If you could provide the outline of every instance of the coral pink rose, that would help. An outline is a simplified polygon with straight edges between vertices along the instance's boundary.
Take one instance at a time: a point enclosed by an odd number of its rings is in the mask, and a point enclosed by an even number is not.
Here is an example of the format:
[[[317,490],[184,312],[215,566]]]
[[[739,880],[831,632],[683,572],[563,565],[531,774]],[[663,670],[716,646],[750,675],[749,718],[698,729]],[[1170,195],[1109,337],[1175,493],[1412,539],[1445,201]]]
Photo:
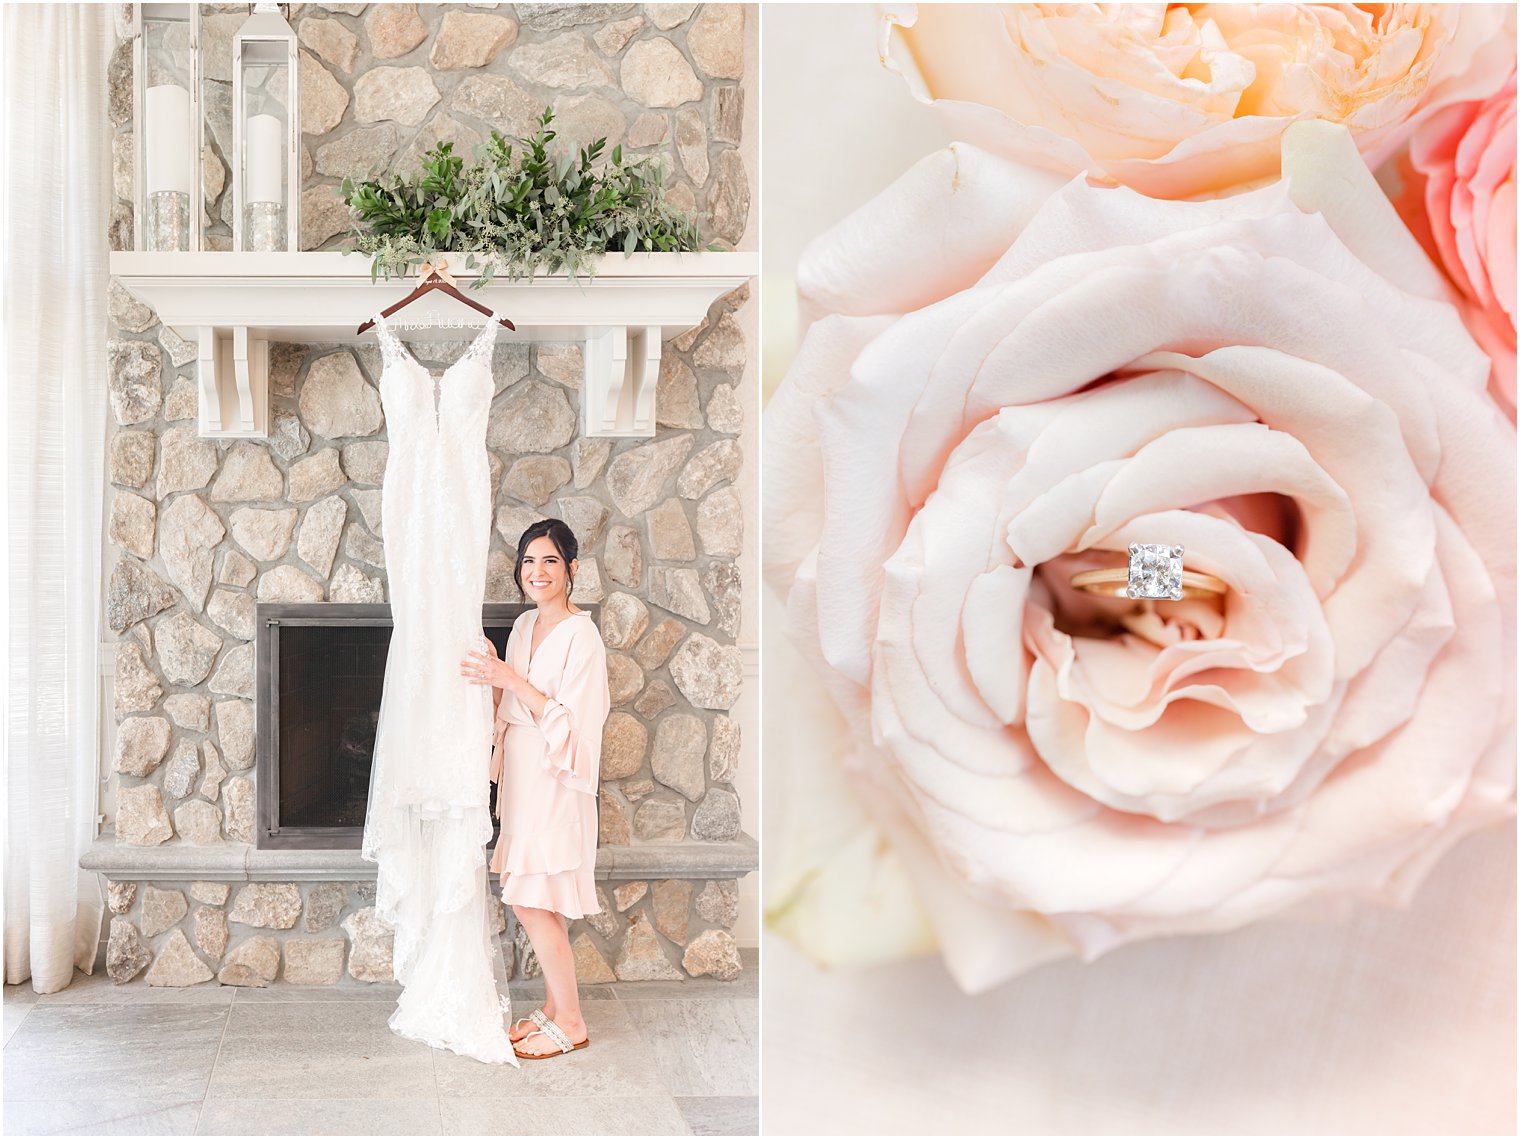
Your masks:
[[[767,662],[767,705],[787,708],[767,761],[787,761],[791,843],[767,864],[770,922],[815,956],[836,963],[938,944],[960,985],[975,991],[1064,954],[1089,959],[1136,938],[1227,930],[1288,909],[1348,897],[1402,901],[1460,836],[1512,814],[1515,768],[1515,430],[1484,392],[1489,364],[1445,300],[1445,283],[1402,226],[1342,127],[1300,122],[1284,132],[1283,181],[1219,201],[1170,202],[1048,175],[959,143],[929,158],[810,247],[798,274],[810,320],[797,358],[765,414],[766,578],[784,600],[786,630],[813,676]],[[1228,583],[1226,602],[1160,602],[1150,610],[1072,590],[1073,571],[1123,562],[1128,542],[1183,544],[1188,565]],[[820,677],[834,711],[802,722]]]
[[[1289,122],[1310,117],[1345,124],[1373,166],[1392,155],[1420,119],[1453,102],[1484,98],[1499,88],[1515,59],[1513,5],[1392,4],[1376,6],[1235,3],[1190,5],[1124,4],[937,4],[889,6],[882,21],[882,60],[905,73],[915,96],[940,108],[952,136],[1024,162],[1130,186],[1152,196],[1178,198],[1207,194],[1277,175],[1280,134]]]
[[[1407,187],[1396,203],[1407,223],[1460,292],[1468,328],[1494,361],[1490,387],[1514,420],[1516,403],[1516,81],[1513,71],[1502,91],[1486,100],[1449,107],[1419,126],[1413,138],[1404,170]]]

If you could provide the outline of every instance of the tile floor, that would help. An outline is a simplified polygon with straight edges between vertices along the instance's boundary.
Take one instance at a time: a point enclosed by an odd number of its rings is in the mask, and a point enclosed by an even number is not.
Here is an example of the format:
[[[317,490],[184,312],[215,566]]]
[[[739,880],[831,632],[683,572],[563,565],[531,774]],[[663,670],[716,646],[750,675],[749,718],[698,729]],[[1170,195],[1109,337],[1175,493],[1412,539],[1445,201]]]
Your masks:
[[[647,982],[586,987],[583,1006],[593,1046],[548,1062],[524,1062],[520,1069],[484,1064],[394,1036],[386,1026],[398,990],[393,986],[235,988],[211,983],[186,989],[113,985],[101,968],[58,993],[39,996],[26,985],[4,986],[3,1134],[10,1135],[490,1135],[553,1134],[754,1135],[758,1124],[758,961],[750,949],[739,981]],[[543,989],[526,986],[512,991],[525,1012],[541,1001]]]

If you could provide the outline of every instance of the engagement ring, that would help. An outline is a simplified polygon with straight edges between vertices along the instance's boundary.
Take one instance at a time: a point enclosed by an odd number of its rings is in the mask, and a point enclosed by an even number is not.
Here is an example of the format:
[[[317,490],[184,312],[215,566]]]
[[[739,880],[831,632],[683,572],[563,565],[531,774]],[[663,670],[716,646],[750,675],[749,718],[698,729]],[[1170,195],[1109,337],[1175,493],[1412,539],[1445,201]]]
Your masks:
[[[1214,575],[1183,569],[1183,546],[1133,543],[1129,546],[1129,569],[1114,568],[1086,570],[1072,575],[1071,586],[1101,595],[1119,598],[1154,600],[1176,600],[1224,595],[1229,588],[1224,581]]]

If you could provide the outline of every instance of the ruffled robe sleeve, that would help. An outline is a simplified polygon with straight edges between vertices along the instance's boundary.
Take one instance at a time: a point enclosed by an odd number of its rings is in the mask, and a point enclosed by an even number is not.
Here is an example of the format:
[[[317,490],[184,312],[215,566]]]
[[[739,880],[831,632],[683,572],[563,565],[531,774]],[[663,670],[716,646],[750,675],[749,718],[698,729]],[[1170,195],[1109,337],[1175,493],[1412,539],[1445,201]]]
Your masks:
[[[563,786],[595,796],[599,789],[599,766],[603,728],[610,711],[610,696],[604,644],[594,623],[586,621],[583,628],[574,629],[567,651],[563,671],[549,693],[542,711],[536,715],[512,694],[504,693],[496,724],[496,741],[491,768],[493,781],[499,781],[502,768],[505,730],[513,723],[533,725],[542,733],[545,742],[544,761],[549,773]]]
[[[568,649],[564,672],[554,694],[547,699],[542,712],[532,718],[545,738],[545,762],[556,779],[566,786],[595,796],[599,789],[599,766],[603,729],[610,710],[610,693],[604,644],[593,622],[587,620],[575,631]]]

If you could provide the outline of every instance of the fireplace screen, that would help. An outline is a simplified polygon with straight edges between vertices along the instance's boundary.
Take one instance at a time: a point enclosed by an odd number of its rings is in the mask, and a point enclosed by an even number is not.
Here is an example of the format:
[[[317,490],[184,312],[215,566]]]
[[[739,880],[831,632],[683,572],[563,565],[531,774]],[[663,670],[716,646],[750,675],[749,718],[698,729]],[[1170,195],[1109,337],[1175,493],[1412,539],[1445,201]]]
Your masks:
[[[256,606],[256,704],[255,777],[257,810],[256,845],[262,849],[358,849],[361,843],[378,714],[392,624],[388,603],[261,603]],[[513,622],[528,606],[492,602],[483,606],[482,628],[502,655]]]

